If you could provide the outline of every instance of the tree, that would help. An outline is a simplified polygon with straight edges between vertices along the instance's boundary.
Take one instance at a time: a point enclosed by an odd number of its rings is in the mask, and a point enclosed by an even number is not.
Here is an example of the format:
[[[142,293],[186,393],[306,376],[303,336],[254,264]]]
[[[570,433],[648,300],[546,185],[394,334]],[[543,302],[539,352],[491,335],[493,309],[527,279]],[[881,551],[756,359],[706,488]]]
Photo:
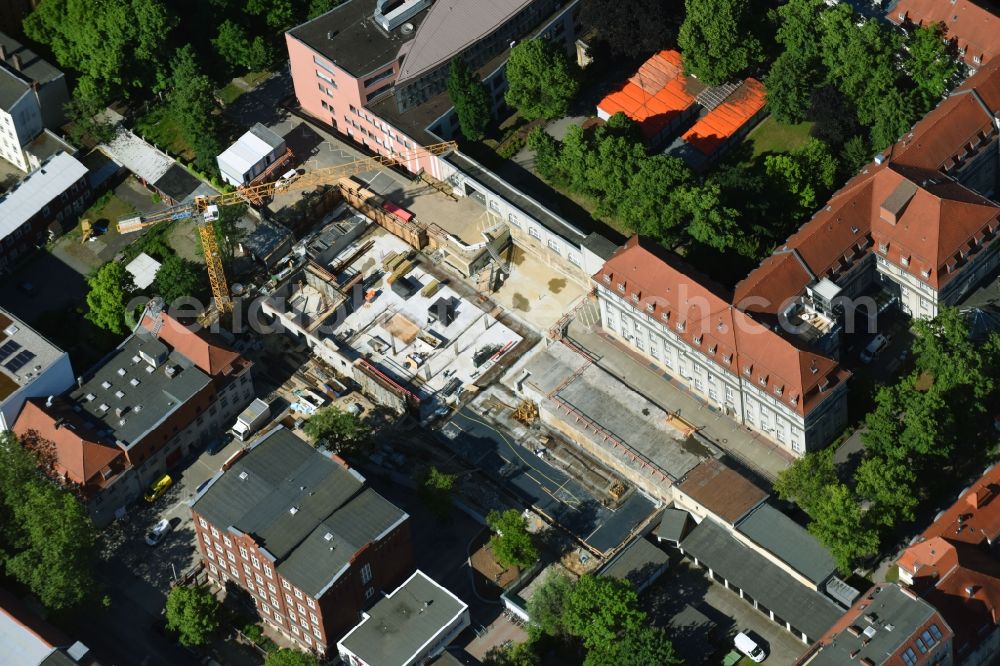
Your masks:
[[[879,546],[879,538],[877,532],[867,525],[857,499],[847,486],[839,483],[828,486],[823,496],[813,507],[814,513],[807,529],[831,551],[839,571],[844,575],[849,575],[855,562],[859,559],[877,553]]]
[[[527,146],[535,152],[534,166],[537,171],[545,180],[558,184],[565,182],[565,175],[562,170],[560,160],[562,144],[540,127],[534,127],[528,135]]]
[[[263,17],[267,26],[277,32],[282,32],[293,26],[296,21],[296,13],[291,0],[247,0],[246,11],[251,15]]]
[[[511,644],[506,646],[500,645],[492,647],[484,656],[483,663],[487,666],[541,666],[542,661],[535,649],[534,641]]]
[[[0,533],[0,562],[5,573],[25,586],[50,610],[61,610],[77,606],[93,595],[96,589],[94,574],[97,538],[95,529],[84,507],[68,489],[59,486],[39,469],[39,460],[35,453],[22,445],[11,431],[0,433],[0,523],[5,527]]]
[[[764,160],[766,174],[771,181],[772,187],[778,196],[787,200],[786,206],[790,209],[794,217],[800,217],[815,209],[832,189],[840,166],[825,144],[817,139],[810,139],[803,147],[791,153],[782,153],[767,155]]]
[[[568,111],[570,103],[579,90],[580,84],[575,68],[564,51],[554,43],[545,39],[536,38],[523,41],[511,49],[506,68],[508,87],[505,97],[508,104],[515,108],[527,119],[553,118],[565,115]]]
[[[906,58],[902,66],[914,83],[913,98],[914,104],[920,112],[925,113],[934,107],[949,89],[959,70],[958,64],[949,51],[942,24],[937,23],[932,25],[916,26],[908,35],[906,49]]]
[[[264,662],[264,666],[319,666],[320,662],[315,655],[288,648],[282,648],[267,655]]]
[[[160,0],[123,0],[119,2],[103,2],[96,0],[46,0],[40,3],[24,22],[25,33],[32,39],[49,46],[60,65],[81,74],[78,84],[90,96],[105,105],[114,94],[129,96],[137,91],[159,91],[165,81],[167,56],[166,48],[170,41],[170,33],[179,21]]]
[[[215,160],[221,148],[218,136],[218,121],[215,115],[214,87],[211,81],[203,72],[199,64],[193,47],[189,43],[177,50],[171,62],[171,90],[169,96],[170,109],[182,129],[185,138],[196,154],[194,164],[203,171],[215,173],[217,167]]]
[[[993,378],[1000,356],[997,352],[1000,347],[996,334],[990,337],[985,344],[975,344],[969,338],[969,325],[964,315],[955,307],[942,307],[933,320],[918,320],[914,322],[914,338],[912,349],[917,368],[933,376],[935,386],[946,392],[959,387],[968,387],[974,400],[973,404],[966,405],[976,411],[983,411],[985,398],[997,388]]]
[[[780,121],[786,123],[799,123],[804,121],[811,107],[811,98],[816,86],[816,72],[808,61],[790,51],[786,51],[775,60],[764,82],[767,94],[767,103],[772,114]]]
[[[780,473],[774,483],[774,490],[782,500],[793,501],[809,515],[813,515],[817,505],[825,499],[826,491],[828,487],[837,483],[837,477],[833,462],[834,447],[829,447],[819,451],[806,453],[789,467]]]
[[[180,644],[189,647],[194,647],[207,644],[211,636],[220,626],[221,607],[217,599],[206,587],[196,587],[176,586],[169,591],[166,604],[167,629],[178,634]]]
[[[776,41],[784,47],[784,52],[792,54],[796,57],[809,61],[818,58],[820,54],[816,17],[825,9],[825,3],[821,0],[791,0],[775,9],[776,21],[778,25],[775,35]]]
[[[919,502],[916,473],[906,463],[896,460],[877,457],[869,457],[859,467],[855,474],[856,490],[859,496],[871,502],[869,510],[877,522],[887,528],[894,528],[901,521],[912,521],[915,516],[915,509]]]
[[[686,14],[680,29],[677,42],[684,56],[684,66],[706,84],[716,85],[731,79],[736,75],[762,60],[763,50],[761,43],[753,33],[752,21],[754,14],[750,8],[748,0],[685,0]]]
[[[89,309],[85,316],[87,320],[101,328],[117,334],[125,334],[128,330],[126,324],[126,299],[135,287],[131,276],[120,263],[112,261],[103,265],[87,278],[89,289],[86,300]]]
[[[505,567],[517,567],[525,570],[538,560],[538,552],[531,535],[527,529],[527,520],[515,509],[509,509],[503,512],[491,511],[487,517],[487,524],[494,533],[490,540],[490,546],[498,562]]]
[[[205,267],[172,254],[164,258],[153,282],[154,289],[164,300],[168,305],[182,298],[193,297],[204,294],[207,286],[205,276]]]
[[[653,664],[660,666],[681,666],[685,662],[676,652],[670,640],[662,629],[648,626],[640,626],[627,629],[618,640],[612,641],[604,649],[592,650],[588,653],[584,661],[584,666],[605,666],[611,664],[618,666],[647,666]]]
[[[739,214],[737,210],[723,205],[721,198],[721,187],[716,181],[710,180],[700,186],[680,188],[675,195],[675,200],[685,213],[687,221],[687,231],[692,238],[710,247],[723,251],[734,249],[738,252],[747,256],[752,256],[756,250],[749,239],[742,232],[737,221]]]
[[[251,40],[243,27],[228,19],[220,24],[217,37],[211,41],[219,55],[231,66],[235,68],[241,67],[251,71],[266,69],[271,63],[271,54],[268,46],[262,36],[256,36]]]
[[[611,215],[616,213],[632,179],[639,170],[641,165],[648,157],[642,145],[626,137],[607,134],[597,134],[596,152],[588,162],[587,177],[591,189],[597,192],[598,198],[596,210],[598,215]]]
[[[419,478],[417,492],[419,497],[439,520],[446,520],[451,508],[456,475],[443,473],[435,467],[432,467]]]
[[[564,636],[567,632],[564,622],[564,615],[569,596],[573,593],[573,584],[565,574],[559,573],[551,573],[528,601],[528,613],[531,620],[528,631],[533,635],[541,634],[557,637]]]
[[[326,446],[338,454],[354,454],[368,449],[372,442],[372,432],[371,427],[357,416],[333,406],[318,409],[303,425],[303,431],[315,444],[321,440],[325,441]]]
[[[853,175],[872,159],[872,152],[867,142],[863,136],[858,135],[850,138],[846,141],[840,154],[840,161],[843,171],[849,175]]]
[[[608,577],[596,577],[587,573],[576,582],[566,600],[563,621],[568,633],[580,638],[588,651],[608,653],[621,634],[641,628],[647,616],[638,606],[638,597],[631,584],[626,580]]]
[[[618,214],[623,223],[631,230],[651,237],[668,247],[675,245],[685,236],[683,208],[674,201],[674,195],[682,188],[689,186],[693,180],[692,172],[681,159],[658,154],[643,160],[637,172],[631,178],[618,206]]]
[[[581,8],[581,22],[597,30],[599,39],[607,44],[612,55],[634,57],[659,50],[668,45],[673,38],[675,30],[673,26],[671,12],[663,0],[619,0],[615,2],[604,0],[583,0]]]
[[[343,0],[310,0],[306,19],[311,20],[329,11],[342,4]]]
[[[220,207],[219,216],[212,224],[224,266],[227,270],[231,269],[238,248],[242,240],[246,238],[248,234],[247,229],[239,224],[247,211],[245,203],[240,205]]]
[[[491,109],[489,93],[485,85],[460,56],[452,60],[447,84],[448,94],[455,108],[462,134],[471,141],[477,141],[482,138],[491,119]]]

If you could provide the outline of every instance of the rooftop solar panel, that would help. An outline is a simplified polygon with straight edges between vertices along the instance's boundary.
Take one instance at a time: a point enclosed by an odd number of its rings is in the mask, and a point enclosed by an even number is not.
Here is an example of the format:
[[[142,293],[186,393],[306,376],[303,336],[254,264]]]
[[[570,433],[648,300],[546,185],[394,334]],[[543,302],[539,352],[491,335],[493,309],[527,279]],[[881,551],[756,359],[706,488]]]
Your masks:
[[[20,352],[4,365],[10,372],[15,373],[35,358],[35,353],[26,350]]]
[[[20,344],[15,341],[8,341],[0,347],[0,362],[4,361],[20,348]]]

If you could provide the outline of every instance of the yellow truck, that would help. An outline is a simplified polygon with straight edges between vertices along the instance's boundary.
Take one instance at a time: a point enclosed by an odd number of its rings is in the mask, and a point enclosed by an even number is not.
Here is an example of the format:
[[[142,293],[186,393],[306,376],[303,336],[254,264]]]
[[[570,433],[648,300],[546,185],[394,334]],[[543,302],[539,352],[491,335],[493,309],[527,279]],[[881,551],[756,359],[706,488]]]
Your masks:
[[[152,503],[161,497],[173,484],[172,478],[169,475],[165,474],[152,485],[151,485],[144,497],[147,502]]]

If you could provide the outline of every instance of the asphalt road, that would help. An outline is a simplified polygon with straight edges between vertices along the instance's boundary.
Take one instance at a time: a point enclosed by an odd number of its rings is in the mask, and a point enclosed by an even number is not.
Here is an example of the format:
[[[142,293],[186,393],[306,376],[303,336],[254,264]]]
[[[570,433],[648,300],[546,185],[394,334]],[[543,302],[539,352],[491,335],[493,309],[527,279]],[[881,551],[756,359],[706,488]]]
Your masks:
[[[636,492],[621,506],[614,510],[604,506],[580,484],[527,449],[514,442],[510,435],[499,430],[466,406],[459,410],[441,430],[442,438],[447,446],[531,506],[598,551],[605,552],[621,544],[638,525],[655,510],[653,503]]]

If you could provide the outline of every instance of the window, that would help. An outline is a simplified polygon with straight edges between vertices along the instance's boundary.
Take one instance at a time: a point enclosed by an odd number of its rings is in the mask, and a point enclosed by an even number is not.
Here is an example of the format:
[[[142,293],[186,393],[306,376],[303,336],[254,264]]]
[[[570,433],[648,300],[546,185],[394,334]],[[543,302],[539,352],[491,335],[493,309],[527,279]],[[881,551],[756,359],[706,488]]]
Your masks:
[[[540,240],[541,236],[539,231],[537,228],[533,227],[529,227],[528,232],[531,237],[535,238]]]
[[[336,89],[336,84],[332,77],[319,70],[316,70],[316,74],[318,78],[325,82],[331,84]]]
[[[333,74],[336,72],[332,65],[329,64],[314,55],[313,58],[314,64]]]
[[[261,574],[255,574],[255,579],[258,585],[259,585],[263,588],[264,583],[263,578],[259,575]]]
[[[297,626],[292,625],[291,629],[292,633],[296,636],[300,636],[300,631]],[[294,618],[292,618],[293,620],[294,622]]]
[[[234,578],[239,579],[239,573],[235,566],[231,565],[230,569]]]
[[[251,561],[254,567],[258,569],[260,568],[260,561],[253,555],[251,555]]]
[[[918,649],[922,654],[926,654],[927,648],[922,639],[919,637],[915,639],[915,644]]]
[[[202,528],[205,529],[208,527],[207,523],[204,518],[199,518],[199,523]]]
[[[272,572],[271,568],[267,565],[264,565],[263,569],[266,576],[270,578],[272,577]]]
[[[313,633],[317,640],[318,641],[322,639],[322,635],[318,628],[313,628]]]
[[[208,550],[207,549],[206,554],[209,559],[214,561],[215,557],[214,553],[212,550]]]
[[[939,629],[935,624],[931,624],[928,630],[931,635],[936,641],[941,641],[942,635]]]
[[[372,580],[372,576],[371,567],[370,563],[366,563],[363,567],[361,571],[361,579],[362,585],[366,585]]]
[[[311,622],[315,625],[318,625],[318,618],[316,614],[314,613],[310,613],[310,618]]]
[[[272,613],[267,605],[262,603],[261,606],[261,610],[265,613],[263,614],[269,615]]]
[[[274,594],[276,593],[276,589],[274,585],[270,582],[266,584],[268,588],[271,593]]]
[[[312,640],[311,639],[308,635],[304,635],[303,640],[307,646],[312,644]]]
[[[374,589],[370,587],[366,589],[365,595],[365,599],[367,600],[371,598],[374,594]]]
[[[281,614],[277,613],[274,614],[274,619],[278,624],[282,624],[283,622],[283,618]]]
[[[367,88],[393,75],[393,69],[391,68],[365,80],[364,79],[363,86]]]
[[[217,529],[213,526],[211,529],[212,536],[217,539],[219,538],[219,533]]]
[[[295,588],[294,593],[296,598],[301,600],[302,598],[303,600],[303,595],[301,591]]]
[[[303,617],[304,618],[306,614],[306,611],[302,604],[297,604],[297,606],[298,610]]]
[[[231,551],[227,551],[226,555],[230,561],[231,562],[235,564],[236,560],[235,556],[234,555]]]
[[[248,565],[244,563],[243,566],[244,571],[247,577],[249,578],[252,574],[250,567]]]
[[[241,546],[239,548],[240,554],[243,559],[248,559],[248,552],[245,547]]]
[[[282,580],[281,583],[283,588],[290,591],[291,587],[290,585],[286,580]],[[289,603],[291,603],[290,600]]]
[[[924,632],[919,636],[927,646],[929,648],[934,646],[938,642],[939,638],[931,637],[930,628]],[[940,632],[938,632],[938,636],[940,636]]]
[[[255,592],[255,588],[253,584],[249,581],[247,581],[246,584],[247,588],[251,593]]]
[[[224,535],[223,540],[226,547],[227,548],[231,548],[232,546],[232,542],[230,538]]]
[[[307,599],[307,603],[310,609],[315,609],[315,601],[312,599]]]
[[[908,666],[913,666],[917,663],[917,659],[916,654],[912,648],[907,648],[905,652],[902,655],[903,662]]]
[[[286,593],[285,595],[285,599],[288,606],[292,608],[293,602],[291,595]]]
[[[516,216],[512,213],[508,213],[508,219],[509,223],[514,225],[514,226],[518,227],[520,226]]]

